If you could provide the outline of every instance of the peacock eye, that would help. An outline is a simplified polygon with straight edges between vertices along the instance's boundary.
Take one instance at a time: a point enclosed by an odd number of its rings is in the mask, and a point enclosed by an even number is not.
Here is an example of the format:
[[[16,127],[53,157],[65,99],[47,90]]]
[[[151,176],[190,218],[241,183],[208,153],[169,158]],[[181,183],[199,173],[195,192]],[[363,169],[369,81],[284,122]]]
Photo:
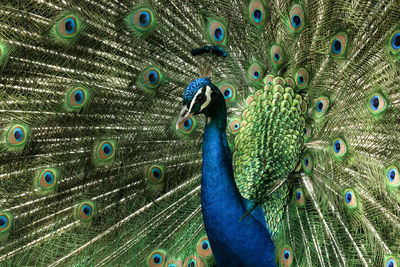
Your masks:
[[[299,88],[300,89],[307,88],[309,81],[309,75],[307,70],[303,68],[301,69],[299,69],[295,76],[295,80],[296,84]]]
[[[41,184],[43,188],[49,187],[54,184],[55,178],[55,172],[52,170],[46,170],[42,173],[41,178]]]
[[[167,257],[165,252],[161,250],[157,250],[155,251],[154,251],[149,255],[147,263],[147,266],[153,266],[151,267],[160,266],[170,266],[168,265],[164,265],[166,257]]]
[[[399,50],[400,48],[400,33],[396,33],[393,37],[392,40],[391,45],[392,43],[392,48],[395,50]]]
[[[162,256],[159,254],[155,254],[153,257],[153,259],[154,263],[159,264],[162,262]]]
[[[327,112],[329,104],[329,99],[325,97],[320,97],[316,99],[315,112],[314,110],[315,115],[319,118],[324,116],[323,115]]]
[[[219,85],[219,89],[220,91],[223,95],[227,104],[227,105],[231,105],[235,103],[236,97],[236,95],[235,90],[233,85],[223,83],[222,85]]]
[[[388,256],[390,257],[387,257],[385,266],[388,267],[395,267],[399,266],[397,264],[396,258],[395,260],[392,256]]]
[[[158,81],[158,74],[155,70],[151,70],[148,75],[149,77],[148,76],[149,81],[152,85],[156,85]]]
[[[224,98],[227,99],[231,98],[232,96],[232,90],[233,89],[229,88],[225,90],[224,93]]]
[[[28,132],[29,130],[28,128],[21,125],[15,125],[11,127],[10,128],[7,135],[7,143],[10,147],[15,148],[19,147],[22,148],[27,141]]]
[[[92,210],[90,206],[88,205],[84,205],[82,208],[83,213],[87,216],[91,216],[90,215],[92,212]]]
[[[249,71],[249,77],[252,81],[257,82],[261,80],[262,72],[261,67],[258,63],[254,63],[250,66]]]
[[[89,93],[89,91],[83,87],[77,86],[79,87],[74,87],[67,91],[66,108],[69,111],[79,111],[85,106],[88,101]]]
[[[387,168],[386,169],[386,174],[387,182],[390,187],[398,187],[400,184],[399,174],[398,170],[396,166],[395,166],[392,165]]]
[[[346,189],[344,192],[344,196],[345,204],[348,208],[356,208],[358,203],[357,202],[357,197],[354,191],[355,190],[350,189]]]
[[[334,54],[339,54],[342,50],[342,45],[340,40],[336,39],[333,41],[332,48]]]
[[[313,161],[312,156],[308,153],[306,153],[303,158],[302,160],[302,164],[303,170],[307,173],[311,173],[311,172],[313,168]]]
[[[0,217],[0,231],[4,231],[3,230],[8,227],[9,223],[9,219],[7,215],[2,214]]]
[[[199,103],[203,103],[205,102],[207,97],[205,97],[207,96],[203,94],[199,94],[196,98],[196,101],[194,102]]]
[[[240,120],[234,119],[235,120],[231,120],[229,124],[229,128],[228,129],[231,134],[235,134],[239,133],[240,129],[241,122]]]
[[[301,191],[297,191],[296,195],[296,199],[299,200],[300,200],[302,193],[301,195]]]
[[[212,252],[210,244],[208,239],[207,236],[203,236],[205,237],[200,238],[197,244],[197,251],[200,256],[204,258],[207,258],[212,256]]]
[[[57,31],[59,37],[66,39],[74,37],[78,33],[80,28],[80,24],[81,24],[78,17],[74,15],[71,15],[67,16],[59,22],[57,27],[56,28],[56,33]]]
[[[291,265],[293,262],[293,257],[291,249],[288,247],[287,247],[283,249],[281,253],[281,257],[280,261],[282,266],[291,266]]]
[[[150,167],[148,173],[147,181],[152,184],[158,184],[162,182],[164,178],[164,167],[160,165],[154,165]]]
[[[24,136],[23,129],[21,128],[16,128],[13,132],[14,137],[17,142],[21,142],[22,141]]]
[[[191,259],[188,263],[188,267],[195,267],[196,265],[196,261],[192,259],[192,261]]]
[[[368,108],[371,113],[375,115],[379,114],[386,110],[387,106],[387,101],[380,93],[376,93],[372,95],[371,95],[369,99]]]
[[[87,222],[94,218],[93,217],[95,212],[95,206],[94,202],[90,201],[84,201],[86,202],[82,202],[78,207],[78,209],[76,213],[77,217],[82,221],[86,221]]]
[[[347,192],[345,198],[346,196],[346,202],[349,203],[351,202],[352,198],[352,193],[351,192]]]
[[[283,62],[283,49],[278,45],[274,45],[271,47],[270,54],[272,60],[273,66],[275,68],[276,68],[280,66]]]
[[[116,146],[115,142],[110,140],[106,140],[101,142],[96,145],[96,152],[94,160],[97,165],[102,165],[112,163],[115,157],[115,154]]]
[[[143,34],[145,32],[150,30],[155,24],[155,19],[153,13],[150,9],[146,8],[141,8],[126,16],[125,21],[131,30],[135,30],[134,31],[139,34]]]
[[[304,204],[304,197],[303,190],[300,188],[298,188],[295,192],[295,198],[296,202],[299,206],[303,206]]]
[[[211,21],[209,25],[209,30],[208,28],[209,34],[213,43],[222,45],[225,43],[226,39],[226,29],[224,25],[220,22],[216,21]]]
[[[291,8],[290,15],[289,27],[290,27],[292,31],[296,32],[301,31],[304,25],[304,12],[302,6],[301,6],[297,4]]]
[[[214,37],[217,42],[223,41],[222,40],[224,35],[224,31],[222,27],[219,27],[215,29],[214,33]]]
[[[304,130],[304,137],[305,139],[309,139],[311,135],[311,127],[310,125],[306,125],[303,130]]]
[[[393,182],[396,176],[396,170],[393,168],[389,170],[388,175],[388,180],[391,182]]]
[[[102,150],[103,152],[106,157],[109,157],[110,156],[112,152],[112,148],[111,144],[107,143],[105,143],[104,145],[103,143]]]
[[[202,242],[202,247],[205,251],[206,250],[209,248],[209,242],[206,240]]]
[[[347,152],[347,145],[345,141],[341,138],[337,138],[332,141],[332,146],[333,154],[335,157],[335,158],[339,159],[339,160],[343,158]]]
[[[137,82],[141,85],[142,89],[149,91],[153,91],[161,85],[164,79],[163,80],[163,75],[160,70],[156,67],[151,67],[149,68],[144,70],[141,74]]]
[[[147,27],[149,24],[151,20],[151,15],[149,11],[145,10],[144,10],[140,12],[138,16],[139,16],[139,23],[141,27]]]

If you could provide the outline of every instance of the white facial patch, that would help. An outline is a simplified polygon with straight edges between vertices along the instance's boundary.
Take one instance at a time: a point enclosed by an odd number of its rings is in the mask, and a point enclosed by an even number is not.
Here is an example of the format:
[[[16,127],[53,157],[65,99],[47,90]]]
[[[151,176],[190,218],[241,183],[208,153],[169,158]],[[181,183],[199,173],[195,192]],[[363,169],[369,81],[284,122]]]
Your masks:
[[[211,88],[208,86],[206,86],[206,93],[205,93],[207,98],[206,100],[201,107],[200,110],[202,110],[207,107],[211,100]]]
[[[211,87],[207,86],[206,85],[206,90],[205,94],[207,98],[205,102],[202,105],[200,109],[200,111],[207,107],[211,100],[211,91],[212,93]],[[191,111],[193,106],[196,102],[196,97],[197,99],[198,95],[202,93],[203,89],[199,90],[198,91],[194,97],[189,108],[189,111]]]

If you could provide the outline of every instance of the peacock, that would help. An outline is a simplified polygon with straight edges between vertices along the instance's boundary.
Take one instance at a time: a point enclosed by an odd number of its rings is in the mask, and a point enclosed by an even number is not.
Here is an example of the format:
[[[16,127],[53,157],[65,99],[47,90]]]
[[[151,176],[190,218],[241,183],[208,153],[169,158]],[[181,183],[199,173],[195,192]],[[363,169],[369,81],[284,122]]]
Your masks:
[[[400,0],[321,0],[192,0],[2,0],[0,6],[0,266],[135,266],[164,267],[249,266],[400,266],[400,22]]]

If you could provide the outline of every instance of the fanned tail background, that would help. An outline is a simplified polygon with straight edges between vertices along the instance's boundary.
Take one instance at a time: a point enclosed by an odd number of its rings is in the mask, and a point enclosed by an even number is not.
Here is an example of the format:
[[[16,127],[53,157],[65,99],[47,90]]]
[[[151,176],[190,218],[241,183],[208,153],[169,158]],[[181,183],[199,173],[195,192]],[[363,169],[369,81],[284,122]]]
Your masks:
[[[304,141],[301,145],[299,166],[271,196],[262,198],[271,188],[271,183],[256,192],[266,212],[266,217],[276,243],[277,264],[285,266],[376,266],[400,262],[400,207],[399,203],[400,131],[400,2],[394,1],[204,1],[51,0],[3,0],[0,7],[0,263],[25,266],[169,266],[211,266],[215,265],[202,221],[200,198],[202,132],[206,120],[201,116],[189,118],[179,129],[175,128],[186,86],[200,75],[199,69],[210,65],[212,82],[220,88],[226,99],[228,108],[228,136],[232,152],[235,152],[235,137],[243,131],[242,114],[254,93],[264,89],[270,78],[283,77],[286,85],[302,97],[304,119]],[[212,44],[225,49],[230,56],[224,58],[207,55],[192,57],[190,50]]]

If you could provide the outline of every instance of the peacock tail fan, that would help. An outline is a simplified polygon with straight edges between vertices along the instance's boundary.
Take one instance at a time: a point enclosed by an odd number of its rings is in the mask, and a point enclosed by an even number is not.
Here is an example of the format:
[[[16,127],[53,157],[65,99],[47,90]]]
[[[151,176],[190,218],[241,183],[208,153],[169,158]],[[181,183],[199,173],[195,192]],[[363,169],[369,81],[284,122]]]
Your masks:
[[[86,0],[21,1],[3,0],[0,6],[0,262],[5,265],[32,266],[215,266],[212,250],[203,225],[200,195],[202,144],[201,140],[206,120],[200,116],[187,118],[179,128],[175,127],[182,103],[182,95],[189,82],[199,77],[199,69],[211,65],[210,78],[225,97],[228,114],[227,136],[233,156],[235,179],[242,196],[261,206],[275,243],[276,265],[281,266],[395,266],[400,263],[400,199],[399,195],[400,141],[400,4],[398,0],[380,1],[279,1],[249,0],[244,1]],[[226,58],[210,55],[195,57],[190,53],[194,48],[213,46],[227,52]]]

